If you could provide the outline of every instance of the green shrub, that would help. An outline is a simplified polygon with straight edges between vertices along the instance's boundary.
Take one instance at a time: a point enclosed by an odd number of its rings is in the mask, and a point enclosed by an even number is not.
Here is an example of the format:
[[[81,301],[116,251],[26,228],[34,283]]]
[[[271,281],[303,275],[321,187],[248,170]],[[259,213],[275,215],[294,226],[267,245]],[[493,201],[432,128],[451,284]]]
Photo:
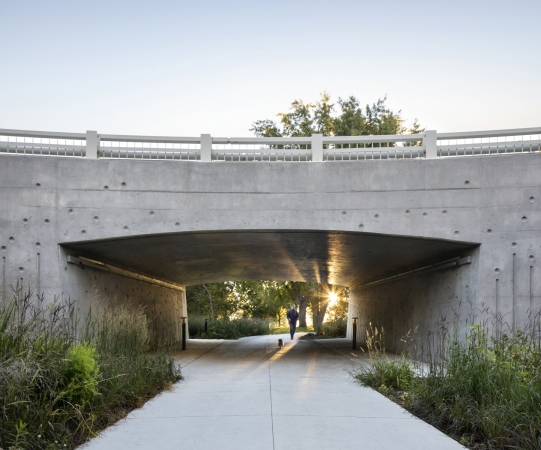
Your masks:
[[[96,351],[90,344],[80,344],[69,348],[66,357],[62,370],[62,373],[67,381],[67,398],[73,403],[83,406],[92,401],[98,394],[98,381],[99,367],[96,358]]]
[[[124,415],[126,410],[136,407],[180,378],[180,372],[172,357],[162,352],[155,354],[148,354],[148,326],[143,308],[130,308],[126,305],[96,308],[84,325],[81,335],[76,335],[77,324],[73,302],[52,303],[43,307],[43,299],[33,300],[30,293],[15,291],[13,297],[6,302],[0,302],[0,412],[0,448],[34,449],[75,447]]]
[[[188,321],[189,324],[190,336],[194,338],[207,339],[237,339],[243,337],[271,334],[270,321],[266,319],[245,318],[230,320],[226,318],[215,320],[208,320],[208,329],[206,333],[204,330],[204,319],[198,317],[192,318],[190,317]]]
[[[442,340],[446,345],[428,355],[429,364],[424,366],[419,365],[416,370],[424,376],[414,376],[415,372],[405,359],[392,360],[385,356],[384,333],[371,329],[367,336],[367,345],[370,358],[370,366],[362,368],[353,375],[364,384],[373,387],[386,394],[391,390],[406,390],[401,398],[405,407],[411,412],[447,433],[460,438],[463,444],[483,443],[481,448],[539,450],[541,445],[541,337],[539,323],[527,333],[519,330],[513,335],[501,334],[490,338],[481,325],[472,326],[464,339],[453,336],[448,341],[445,335]]]
[[[326,338],[332,338],[345,337],[347,330],[347,319],[339,317],[334,320],[323,323],[321,327],[321,331]]]

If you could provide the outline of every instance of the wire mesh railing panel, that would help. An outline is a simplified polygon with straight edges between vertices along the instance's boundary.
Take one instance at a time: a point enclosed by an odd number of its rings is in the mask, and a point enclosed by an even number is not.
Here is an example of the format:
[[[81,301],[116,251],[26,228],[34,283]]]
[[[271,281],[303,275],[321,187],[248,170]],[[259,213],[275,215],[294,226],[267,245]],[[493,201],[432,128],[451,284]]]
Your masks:
[[[453,139],[449,138],[442,139],[438,138],[438,157],[475,156],[511,154],[541,152],[541,132],[537,134],[532,134],[505,136],[491,136],[464,138]]]
[[[326,161],[354,161],[375,160],[424,158],[426,155],[426,150],[423,144],[422,140],[416,141],[404,136],[404,141],[397,140],[395,135],[394,141],[387,142],[383,140],[371,140],[358,138],[349,142],[342,138],[337,142],[333,142],[331,138],[326,139],[323,148],[323,159]]]
[[[130,159],[153,160],[173,160],[186,161],[191,160],[195,161],[200,160],[200,153],[201,151],[199,143],[176,143],[124,141],[108,141],[100,141],[98,154],[99,158],[108,159]]]
[[[86,153],[86,139],[66,139],[45,137],[21,136],[14,136],[6,134],[0,134],[0,153],[28,156],[74,157],[85,157]]]
[[[248,143],[246,144],[213,144],[212,153],[212,157],[213,161],[237,162],[253,162],[276,161],[299,162],[312,160],[312,152],[310,144],[268,144]]]

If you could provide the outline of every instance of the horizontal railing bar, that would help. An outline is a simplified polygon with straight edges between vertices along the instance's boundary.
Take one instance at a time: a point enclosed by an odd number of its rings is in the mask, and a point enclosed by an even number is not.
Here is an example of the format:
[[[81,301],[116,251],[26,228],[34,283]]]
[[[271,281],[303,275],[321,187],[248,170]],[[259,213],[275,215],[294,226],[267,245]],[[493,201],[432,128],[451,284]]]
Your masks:
[[[309,149],[238,149],[240,150],[230,149],[222,150],[216,149],[212,149],[212,155],[216,155],[233,154],[237,155],[242,154],[278,154],[282,155],[285,154],[289,154],[300,155],[298,154],[307,155],[311,155],[312,151]]]
[[[142,152],[154,152],[158,151],[167,153],[194,152],[200,153],[200,149],[196,148],[192,149],[186,148],[172,148],[158,147],[154,148],[150,147],[132,147],[104,146],[100,146],[98,151],[103,152],[117,151],[124,152],[135,152],[133,151]]]
[[[258,145],[259,144],[284,145],[285,144],[311,144],[311,137],[263,137],[261,138],[229,138],[227,142],[216,142],[215,138],[212,143],[217,143],[240,144],[245,145],[254,144]]]
[[[423,141],[424,135],[422,134],[406,134],[402,135],[380,135],[358,136],[331,136],[323,137],[323,143],[354,143],[377,142],[402,142]]]
[[[532,128],[522,128],[502,130],[475,131],[465,132],[437,133],[437,139],[447,140],[456,139],[483,138],[496,137],[515,136],[524,135],[541,134],[541,127],[534,127]]]
[[[524,141],[516,141],[496,142],[474,143],[446,145],[438,145],[438,150],[465,149],[489,148],[520,147],[540,146],[541,140],[526,140]]]
[[[123,135],[103,134],[99,134],[100,141],[107,141],[130,142],[142,142],[165,143],[195,143],[199,144],[201,139],[200,137],[185,137],[151,136]]]
[[[0,141],[0,149],[17,148],[25,149],[29,150],[38,151],[41,149],[73,149],[84,150],[87,148],[83,145],[57,144],[28,143],[20,142]]]
[[[414,146],[400,147],[383,146],[379,147],[366,147],[343,149],[324,149],[324,154],[344,153],[370,152],[374,153],[389,152],[393,153],[396,152],[400,153],[407,152],[425,152],[426,150],[425,146]]]
[[[24,130],[4,129],[0,129],[0,135],[4,136],[24,137],[37,138],[60,139],[69,139],[86,140],[86,134],[84,133],[55,132],[39,131]]]

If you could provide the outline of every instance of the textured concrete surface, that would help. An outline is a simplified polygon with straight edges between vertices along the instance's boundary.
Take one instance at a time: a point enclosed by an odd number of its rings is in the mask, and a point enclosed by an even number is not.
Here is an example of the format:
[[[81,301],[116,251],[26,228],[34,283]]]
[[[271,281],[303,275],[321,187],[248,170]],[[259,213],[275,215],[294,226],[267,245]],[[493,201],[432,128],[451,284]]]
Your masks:
[[[179,258],[151,264],[155,277],[185,270],[189,273],[177,279],[212,281],[209,273],[221,280],[215,269],[216,259],[231,280],[249,276],[250,271],[240,265],[236,254],[250,255],[249,246],[261,246],[258,260],[246,261],[246,265],[260,265],[256,278],[272,278],[280,267],[293,278],[324,282],[350,278],[352,285],[351,316],[358,315],[365,327],[370,321],[387,327],[390,336],[419,325],[425,332],[436,317],[453,315],[456,310],[464,317],[473,309],[478,312],[487,307],[513,325],[523,326],[541,304],[541,153],[531,154],[383,161],[302,163],[218,163],[122,160],[94,160],[0,155],[0,252],[2,267],[2,294],[19,281],[50,298],[61,295],[75,299],[83,317],[91,294],[110,301],[125,300],[146,306],[154,327],[152,334],[174,340],[178,338],[180,315],[186,315],[183,293],[87,268],[67,264],[69,249],[58,244],[127,238],[144,243],[127,250],[116,244],[114,258],[131,268],[145,268],[143,260],[153,249],[143,249],[148,236],[194,233],[193,240],[175,248]],[[481,244],[471,252],[473,264],[366,288],[356,286],[357,280],[374,280],[403,270],[412,247],[397,247],[387,257],[386,266],[371,258],[352,276],[350,262],[364,254],[356,245],[327,245],[335,233],[391,235],[404,239],[417,238]],[[312,255],[302,239],[291,244],[306,251],[289,252],[286,245],[275,247],[281,251],[266,252],[263,243],[251,243],[242,232],[251,233],[265,230],[279,235],[284,231],[319,233],[318,252]],[[237,232],[237,245],[198,243],[195,237],[199,232]],[[195,259],[189,261],[188,251],[201,244]],[[423,266],[434,254],[423,260],[409,261]]]
[[[133,270],[184,285],[233,280],[262,279],[293,281],[316,280],[344,286],[354,286],[384,277],[465,254],[476,245],[455,241],[383,235],[373,233],[275,230],[268,231],[191,232],[71,243],[65,246],[68,252],[100,261],[107,261],[119,267],[129,267]]]
[[[357,448],[380,450],[459,450],[463,447],[434,428],[414,417],[375,391],[359,386],[347,373],[362,363],[362,352],[351,352],[349,340],[341,339],[318,341],[290,341],[287,335],[244,338],[237,341],[190,341],[188,351],[178,356],[185,379],[175,385],[171,391],[161,394],[80,448],[86,450],[155,449],[165,450],[183,448],[238,450],[318,450]],[[284,338],[286,345],[282,350],[277,350],[278,337]]]

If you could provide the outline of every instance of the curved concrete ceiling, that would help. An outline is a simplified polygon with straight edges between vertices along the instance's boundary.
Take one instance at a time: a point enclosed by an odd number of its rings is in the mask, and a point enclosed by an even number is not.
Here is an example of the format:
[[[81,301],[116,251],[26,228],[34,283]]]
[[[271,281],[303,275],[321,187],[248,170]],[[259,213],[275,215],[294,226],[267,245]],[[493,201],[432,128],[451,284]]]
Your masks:
[[[350,286],[356,286],[461,255],[478,244],[454,241],[365,233],[318,231],[224,231],[190,232],[140,236],[105,240],[62,243],[69,255],[85,257],[160,279],[184,285],[188,285],[233,280],[282,280],[319,282]]]

